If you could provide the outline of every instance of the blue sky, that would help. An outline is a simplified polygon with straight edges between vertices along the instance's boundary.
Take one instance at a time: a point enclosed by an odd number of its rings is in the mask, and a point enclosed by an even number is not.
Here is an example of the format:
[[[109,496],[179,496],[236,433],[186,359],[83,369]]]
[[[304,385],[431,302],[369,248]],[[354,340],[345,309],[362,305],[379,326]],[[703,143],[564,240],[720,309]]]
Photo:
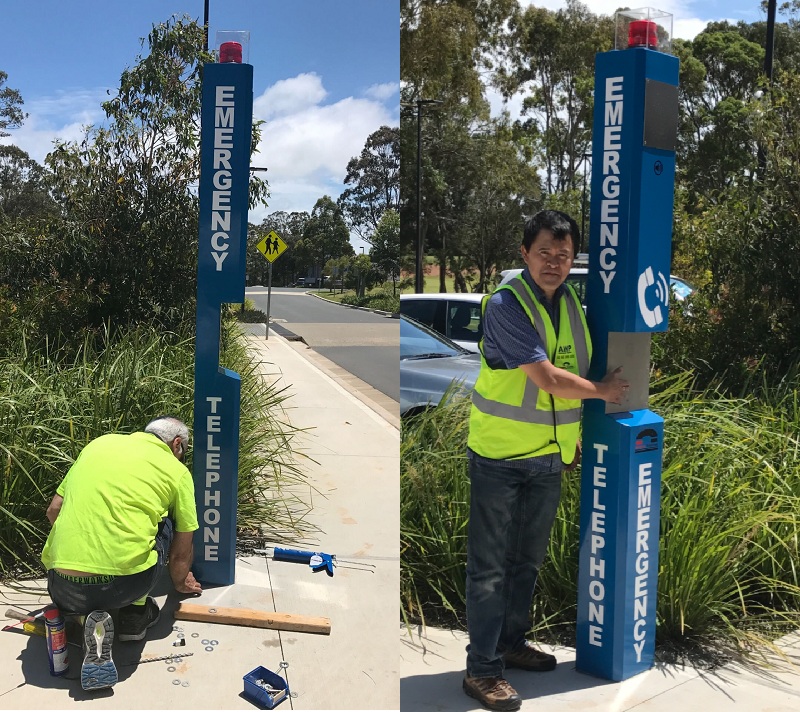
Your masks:
[[[267,213],[279,210],[311,210],[316,200],[326,193],[335,199],[342,190],[347,161],[360,152],[368,135],[383,125],[399,124],[399,1],[390,0],[210,0],[210,43],[213,47],[216,30],[250,30],[250,62],[254,67],[254,115],[266,121],[260,151],[253,164],[267,166],[272,196],[267,207],[251,212],[250,220],[257,223]],[[4,0],[2,11],[4,37],[0,49],[0,68],[8,74],[7,86],[20,90],[29,119],[5,141],[17,144],[41,163],[54,138],[79,139],[82,125],[102,121],[101,102],[118,87],[121,71],[133,64],[152,25],[184,13],[202,22],[204,0],[68,0]]]

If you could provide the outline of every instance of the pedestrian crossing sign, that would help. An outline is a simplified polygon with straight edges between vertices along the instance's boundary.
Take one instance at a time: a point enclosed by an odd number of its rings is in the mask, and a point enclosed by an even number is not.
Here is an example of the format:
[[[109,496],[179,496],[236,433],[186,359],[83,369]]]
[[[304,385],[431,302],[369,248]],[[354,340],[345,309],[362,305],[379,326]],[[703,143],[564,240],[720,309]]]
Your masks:
[[[256,246],[259,251],[263,254],[270,263],[274,262],[287,248],[286,244],[275,231],[272,231],[263,238]]]

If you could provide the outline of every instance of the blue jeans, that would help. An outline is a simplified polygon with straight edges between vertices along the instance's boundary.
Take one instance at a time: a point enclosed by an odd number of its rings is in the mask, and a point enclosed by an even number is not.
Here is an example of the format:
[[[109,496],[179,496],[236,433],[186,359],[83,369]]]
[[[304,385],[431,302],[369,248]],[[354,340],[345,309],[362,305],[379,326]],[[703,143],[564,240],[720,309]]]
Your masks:
[[[51,569],[47,572],[48,582],[48,591],[53,602],[63,614],[87,615],[95,610],[106,610],[122,608],[146,595],[154,588],[160,574],[167,564],[167,558],[173,535],[173,523],[168,517],[160,522],[155,539],[155,549],[158,555],[156,564],[142,572],[125,576],[103,577],[107,580],[103,583],[86,583],[73,581],[63,577]]]
[[[546,553],[560,498],[562,465],[560,454],[535,459],[524,467],[502,461],[488,461],[482,458],[470,458],[469,469],[471,488],[467,554],[466,600],[469,641],[466,673],[471,677],[501,677],[504,669],[502,654],[519,646],[530,628],[530,611],[535,583]]]

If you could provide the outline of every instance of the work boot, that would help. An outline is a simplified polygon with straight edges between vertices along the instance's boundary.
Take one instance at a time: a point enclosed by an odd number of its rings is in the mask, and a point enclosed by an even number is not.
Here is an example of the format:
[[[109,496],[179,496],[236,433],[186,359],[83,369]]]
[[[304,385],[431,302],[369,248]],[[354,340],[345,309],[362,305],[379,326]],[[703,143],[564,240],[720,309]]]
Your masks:
[[[522,702],[521,698],[510,684],[503,677],[471,677],[467,674],[463,681],[462,688],[467,695],[477,700],[487,709],[502,712],[510,712],[520,709]]]
[[[522,644],[513,650],[505,653],[503,657],[505,668],[517,668],[529,671],[542,672],[551,671],[555,669],[556,665],[556,658],[552,655],[544,652],[534,647],[530,641],[525,640]]]
[[[114,633],[113,622],[108,612],[97,610],[87,616],[84,627],[84,659],[81,670],[81,683],[84,690],[92,690],[112,687],[118,680],[118,674],[112,658],[112,648]]]
[[[119,626],[118,637],[120,641],[138,641],[144,639],[146,635],[146,630],[158,622],[160,615],[160,610],[154,599],[148,596],[144,606],[129,605],[119,610]]]

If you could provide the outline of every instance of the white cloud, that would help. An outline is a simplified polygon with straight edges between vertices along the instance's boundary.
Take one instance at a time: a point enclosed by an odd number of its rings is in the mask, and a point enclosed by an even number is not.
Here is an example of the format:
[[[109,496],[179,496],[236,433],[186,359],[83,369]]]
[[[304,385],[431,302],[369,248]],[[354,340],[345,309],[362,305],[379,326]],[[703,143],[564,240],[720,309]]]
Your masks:
[[[710,20],[704,20],[696,18],[682,19],[674,21],[673,34],[675,38],[690,40],[697,36],[700,32],[704,30]]]
[[[400,86],[398,82],[388,82],[390,83],[375,84],[369,87],[364,93],[366,97],[380,101],[385,101],[399,92]]]
[[[278,81],[270,87],[260,96],[254,100],[254,114],[265,120],[274,116],[284,116],[293,114],[318,104],[327,96],[327,92],[323,87],[321,78],[313,73],[304,73],[292,78]]]
[[[0,140],[4,144],[12,143],[24,150],[35,160],[42,164],[45,157],[52,149],[54,140],[76,141],[83,137],[83,126],[101,123],[106,116],[101,108],[101,102],[109,98],[105,88],[59,91],[55,96],[43,97],[26,102],[23,108],[29,115],[22,127],[11,132],[10,136]]]
[[[269,110],[267,100],[278,95],[275,90],[280,83],[281,94],[290,86],[309,88],[308,77],[316,75],[301,75],[294,78],[281,81],[266,90],[254,103],[254,117],[265,121],[255,163],[269,167],[266,177],[269,182],[271,195],[268,208],[251,212],[250,221],[257,221],[270,212],[300,210],[311,211],[317,199],[327,194],[335,200],[344,188],[343,182],[348,161],[360,153],[368,136],[381,126],[397,124],[397,119],[381,102],[365,98],[349,97],[330,104],[321,103],[327,94],[320,80],[315,92],[305,91],[303,98],[290,109],[290,102],[286,100],[280,113]]]

